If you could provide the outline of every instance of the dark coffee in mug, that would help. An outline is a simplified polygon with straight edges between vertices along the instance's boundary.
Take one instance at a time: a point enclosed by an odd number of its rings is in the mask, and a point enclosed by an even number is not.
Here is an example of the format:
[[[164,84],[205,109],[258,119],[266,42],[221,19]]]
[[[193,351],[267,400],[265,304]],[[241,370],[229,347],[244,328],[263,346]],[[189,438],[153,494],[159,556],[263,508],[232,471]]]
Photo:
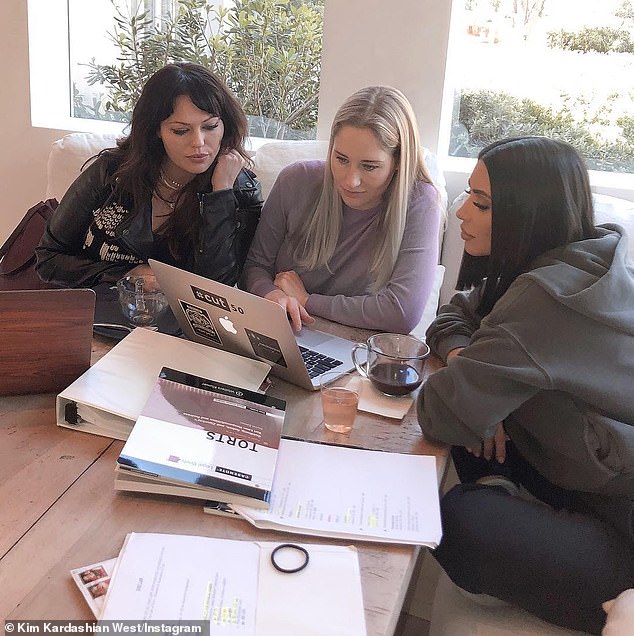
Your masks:
[[[406,363],[390,362],[376,363],[370,370],[369,374],[369,378],[380,391],[389,395],[398,396],[406,395],[417,388],[422,383],[422,377],[416,369]]]
[[[387,333],[373,334],[365,343],[356,343],[352,350],[352,357],[355,367],[360,375],[369,379],[374,387],[379,391],[387,395],[396,397],[407,395],[419,387],[422,383],[425,359],[430,351],[428,345],[414,336],[406,334]],[[357,352],[365,350],[367,359],[362,363],[357,357]]]

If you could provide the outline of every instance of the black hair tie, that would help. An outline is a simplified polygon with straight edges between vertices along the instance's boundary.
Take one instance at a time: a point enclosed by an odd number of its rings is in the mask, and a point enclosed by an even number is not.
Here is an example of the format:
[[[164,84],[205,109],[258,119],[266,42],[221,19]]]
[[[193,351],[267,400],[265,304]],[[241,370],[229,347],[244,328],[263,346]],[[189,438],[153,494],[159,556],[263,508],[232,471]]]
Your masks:
[[[271,561],[274,568],[280,572],[289,574],[298,572],[307,567],[309,560],[309,553],[305,548],[299,545],[290,543],[285,543],[277,546],[271,553]],[[305,557],[305,561],[297,567],[293,568],[287,568],[283,567],[277,563],[275,557],[277,552],[287,548],[293,549],[302,553]]]

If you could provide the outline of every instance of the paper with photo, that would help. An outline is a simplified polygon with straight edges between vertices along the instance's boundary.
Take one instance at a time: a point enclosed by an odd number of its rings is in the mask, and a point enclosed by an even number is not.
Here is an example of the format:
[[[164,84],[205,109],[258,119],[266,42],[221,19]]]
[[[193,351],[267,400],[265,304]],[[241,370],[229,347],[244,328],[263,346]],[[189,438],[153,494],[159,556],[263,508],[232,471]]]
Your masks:
[[[109,584],[117,559],[115,558],[71,570],[71,575],[95,617],[100,618]]]
[[[135,620],[152,619],[154,608],[161,619],[210,619],[210,633],[236,633],[260,636],[367,636],[358,555],[355,547],[314,544],[299,544],[308,551],[309,559],[305,568],[290,575],[274,569],[270,556],[280,542],[252,542],[181,535],[130,533],[118,558],[79,568],[70,572],[81,590],[83,584],[80,573],[102,568],[112,580],[103,612],[103,596],[98,603],[87,592],[81,591],[98,619]],[[276,558],[285,559],[281,552]]]
[[[114,570],[106,598],[101,620],[177,620],[210,621],[210,633],[256,635],[255,622],[257,596],[259,548],[256,543],[194,536],[151,533],[131,533],[127,537]]]

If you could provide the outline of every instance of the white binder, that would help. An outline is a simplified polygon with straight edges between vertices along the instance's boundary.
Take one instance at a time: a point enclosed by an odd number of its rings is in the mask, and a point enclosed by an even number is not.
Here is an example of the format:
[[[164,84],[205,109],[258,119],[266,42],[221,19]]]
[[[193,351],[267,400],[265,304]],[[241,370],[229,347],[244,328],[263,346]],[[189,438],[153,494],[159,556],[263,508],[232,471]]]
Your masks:
[[[180,338],[137,327],[81,376],[57,396],[56,407],[57,425],[121,440],[126,440],[150,393],[163,366],[167,366],[182,371],[257,392],[271,368],[268,364],[242,357]]]

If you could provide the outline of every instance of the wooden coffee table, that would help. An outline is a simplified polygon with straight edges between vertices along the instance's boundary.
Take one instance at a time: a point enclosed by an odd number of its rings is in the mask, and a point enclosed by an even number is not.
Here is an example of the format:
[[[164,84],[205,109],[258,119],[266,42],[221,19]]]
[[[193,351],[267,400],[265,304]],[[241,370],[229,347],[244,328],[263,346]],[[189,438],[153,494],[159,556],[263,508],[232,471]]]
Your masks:
[[[55,423],[55,395],[0,397],[0,616],[4,619],[92,619],[91,612],[69,576],[69,569],[117,556],[128,532],[156,532],[191,534],[236,539],[282,541],[293,540],[293,535],[257,530],[245,521],[203,514],[201,502],[149,495],[116,493],[113,489],[114,465],[123,442],[57,427]],[[436,455],[439,483],[447,462],[447,447],[425,440],[416,421],[415,403],[401,422],[359,412],[351,435],[343,436],[327,431],[321,423],[321,410],[318,392],[309,392],[274,378],[270,393],[287,400],[286,435],[400,452]],[[359,542],[358,547],[368,635],[383,636],[394,632],[419,551],[419,547]],[[320,321],[319,327],[363,342],[368,333]],[[93,362],[108,350],[112,343],[94,338]],[[324,539],[303,537],[302,542],[324,543]],[[332,540],[341,546],[351,542]],[[436,364],[433,360],[428,366],[433,370]]]

